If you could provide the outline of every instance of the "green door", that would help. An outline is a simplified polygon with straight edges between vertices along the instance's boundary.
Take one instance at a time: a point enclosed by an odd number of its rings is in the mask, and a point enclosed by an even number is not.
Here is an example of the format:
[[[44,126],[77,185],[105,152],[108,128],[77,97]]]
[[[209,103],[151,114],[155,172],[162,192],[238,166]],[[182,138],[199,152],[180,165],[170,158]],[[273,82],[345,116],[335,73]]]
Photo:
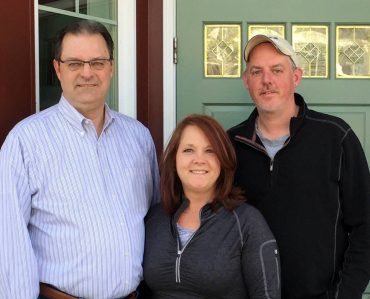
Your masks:
[[[176,116],[178,121],[190,113],[205,113],[213,116],[221,122],[226,129],[246,119],[254,107],[240,77],[245,65],[241,58],[244,45],[251,36],[260,32],[268,32],[282,35],[292,42],[303,64],[305,76],[297,91],[303,95],[309,106],[313,109],[342,117],[351,125],[363,145],[368,161],[370,161],[370,23],[369,15],[370,2],[361,0],[312,1],[294,0],[235,0],[231,1],[213,0],[176,0],[177,61],[176,74]],[[370,285],[364,297],[370,299]]]
[[[342,0],[333,1],[273,0],[235,0],[231,1],[213,0],[176,0],[176,28],[178,50],[176,99],[177,122],[190,113],[204,113],[212,115],[228,128],[245,119],[253,107],[249,96],[243,85],[240,75],[245,66],[241,53],[248,38],[256,33],[267,31],[283,35],[292,42],[304,65],[305,77],[297,91],[302,94],[311,108],[342,117],[351,125],[363,145],[368,161],[370,161],[370,23],[369,15],[370,2],[361,0],[346,1]]]

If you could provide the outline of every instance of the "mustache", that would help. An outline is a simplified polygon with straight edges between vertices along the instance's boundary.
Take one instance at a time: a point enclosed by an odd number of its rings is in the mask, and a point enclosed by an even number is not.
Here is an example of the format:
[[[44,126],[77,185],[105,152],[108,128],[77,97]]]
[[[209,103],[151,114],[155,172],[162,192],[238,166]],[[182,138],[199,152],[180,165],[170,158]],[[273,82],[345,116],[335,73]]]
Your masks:
[[[268,93],[275,93],[279,92],[275,89],[271,87],[265,87],[267,88],[263,88],[262,91],[261,89],[259,93],[262,95]]]

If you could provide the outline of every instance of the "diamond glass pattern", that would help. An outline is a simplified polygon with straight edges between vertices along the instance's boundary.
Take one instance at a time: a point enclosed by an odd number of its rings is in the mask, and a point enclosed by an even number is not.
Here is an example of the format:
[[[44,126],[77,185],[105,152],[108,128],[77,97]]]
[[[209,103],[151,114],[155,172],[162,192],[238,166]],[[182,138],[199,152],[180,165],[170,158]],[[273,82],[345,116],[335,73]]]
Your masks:
[[[204,69],[205,77],[211,78],[212,77],[217,78],[230,77],[239,78],[241,73],[241,31],[241,26],[238,24],[206,24],[204,27]]]
[[[300,60],[300,65],[303,70],[303,76],[307,78],[328,78],[328,26],[322,25],[292,25],[292,44]]]
[[[336,51],[336,78],[370,78],[370,51],[369,53],[370,45],[370,26],[352,26],[348,25],[346,26],[337,26],[336,30],[337,34]]]

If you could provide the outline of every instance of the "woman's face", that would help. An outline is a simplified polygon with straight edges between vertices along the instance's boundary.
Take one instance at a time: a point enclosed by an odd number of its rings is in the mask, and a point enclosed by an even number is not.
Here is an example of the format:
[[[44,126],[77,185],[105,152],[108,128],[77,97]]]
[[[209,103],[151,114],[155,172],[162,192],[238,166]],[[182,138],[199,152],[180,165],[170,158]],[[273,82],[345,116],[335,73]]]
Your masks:
[[[192,125],[188,125],[184,130],[182,134],[176,156],[176,167],[177,173],[182,183],[183,189],[186,197],[190,200],[193,198],[200,198],[208,201],[213,199],[215,189],[217,180],[220,174],[220,163],[208,139],[202,130],[196,126]]]

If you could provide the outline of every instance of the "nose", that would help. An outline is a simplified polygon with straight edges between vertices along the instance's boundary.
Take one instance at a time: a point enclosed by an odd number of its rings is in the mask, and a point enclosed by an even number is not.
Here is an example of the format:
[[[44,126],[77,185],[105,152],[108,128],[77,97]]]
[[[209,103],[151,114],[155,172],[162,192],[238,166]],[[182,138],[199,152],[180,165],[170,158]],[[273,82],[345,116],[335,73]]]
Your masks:
[[[198,164],[204,164],[205,162],[205,161],[204,157],[202,153],[198,153],[194,156],[193,163]]]
[[[263,83],[269,85],[267,84],[271,84],[272,80],[272,73],[269,71],[264,71],[262,74],[262,81]]]
[[[83,67],[80,74],[81,74],[81,76],[85,78],[89,78],[93,76],[93,72],[89,64],[90,63],[84,63]]]

